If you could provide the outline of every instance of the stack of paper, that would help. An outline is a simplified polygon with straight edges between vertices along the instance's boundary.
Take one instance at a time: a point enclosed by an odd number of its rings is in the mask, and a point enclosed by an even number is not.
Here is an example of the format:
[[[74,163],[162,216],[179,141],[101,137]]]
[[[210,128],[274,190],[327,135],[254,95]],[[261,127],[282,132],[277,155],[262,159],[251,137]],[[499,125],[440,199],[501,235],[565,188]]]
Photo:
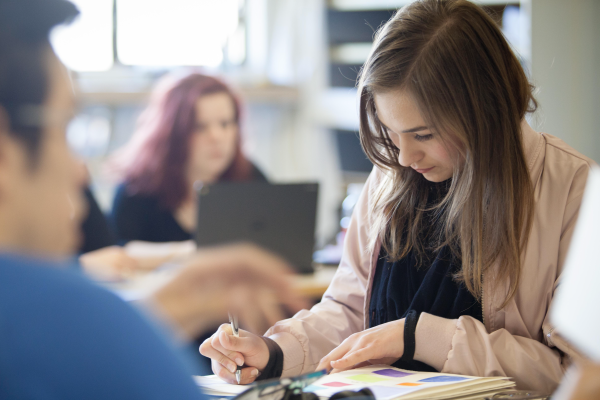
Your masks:
[[[498,392],[515,388],[515,384],[506,377],[488,377],[484,378],[440,373],[422,372],[403,370],[384,365],[376,365],[351,370],[325,376],[304,389],[305,392],[312,392],[322,399],[327,399],[337,392],[347,390],[356,391],[368,387],[374,394],[377,400],[390,400],[401,399],[420,400],[481,399],[492,395]],[[235,396],[247,390],[249,386],[228,385],[213,375],[208,377],[196,377],[197,382],[207,394],[218,396]]]
[[[486,378],[436,373],[403,370],[384,365],[359,368],[326,376],[304,389],[313,392],[321,398],[328,398],[332,395],[342,390],[350,390],[355,391],[367,387],[372,391],[378,400],[408,399],[414,400],[421,399],[441,400],[446,399],[477,399],[492,395],[497,392],[513,388],[516,384],[505,377],[490,377]]]

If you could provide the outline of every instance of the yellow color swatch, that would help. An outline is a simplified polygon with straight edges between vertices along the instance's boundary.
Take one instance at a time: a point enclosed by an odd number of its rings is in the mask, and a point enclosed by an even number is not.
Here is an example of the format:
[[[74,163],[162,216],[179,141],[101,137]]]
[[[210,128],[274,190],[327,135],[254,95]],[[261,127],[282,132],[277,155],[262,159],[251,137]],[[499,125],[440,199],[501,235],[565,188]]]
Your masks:
[[[362,374],[358,375],[354,375],[347,378],[356,381],[372,383],[380,382],[385,381],[389,381],[389,379],[380,377],[378,375],[372,374]]]

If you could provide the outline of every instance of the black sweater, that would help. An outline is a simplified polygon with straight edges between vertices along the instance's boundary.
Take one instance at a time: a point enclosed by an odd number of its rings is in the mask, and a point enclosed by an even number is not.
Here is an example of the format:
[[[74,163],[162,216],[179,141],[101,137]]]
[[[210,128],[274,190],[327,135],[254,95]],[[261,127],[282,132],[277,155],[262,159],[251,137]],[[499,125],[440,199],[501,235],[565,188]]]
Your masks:
[[[157,196],[129,193],[126,182],[118,187],[114,200],[110,221],[117,238],[117,242],[122,245],[130,241],[137,240],[155,242],[186,241],[193,238],[193,232],[188,232],[176,221],[172,210],[162,207]],[[257,167],[253,167],[252,180],[266,183],[266,178]]]
[[[407,317],[409,311],[423,312],[448,319],[456,319],[463,315],[470,316],[482,322],[482,308],[480,303],[466,288],[464,284],[456,281],[453,277],[461,268],[460,260],[454,256],[447,245],[437,251],[434,237],[435,229],[440,223],[434,211],[425,211],[423,228],[420,233],[420,239],[426,252],[419,263],[416,251],[411,251],[400,260],[390,261],[383,246],[380,252],[373,281],[369,310],[370,327]],[[439,183],[430,183],[428,206],[436,205],[447,193],[449,181]],[[422,371],[436,371],[431,366],[414,360],[408,361],[398,360],[393,366],[404,369]]]
[[[444,247],[438,251],[433,251],[433,228],[438,223],[433,211],[425,213],[424,220],[427,221],[420,235],[422,242],[426,247],[426,254],[419,264],[416,253],[412,251],[400,260],[390,262],[383,246],[380,252],[373,281],[369,310],[370,327],[405,318],[409,311],[426,312],[433,315],[450,319],[456,319],[463,315],[470,316],[482,322],[482,308],[480,303],[466,288],[463,284],[456,281],[453,276],[460,268],[460,261],[453,257],[449,248]],[[283,366],[283,356],[281,348],[272,340],[265,338],[270,351],[270,358],[267,366],[259,378],[266,379],[280,376]],[[428,205],[432,205],[440,201],[447,191],[449,181],[439,183],[431,183]],[[413,360],[408,362],[399,360],[392,365],[404,369],[420,371],[436,371],[432,366]]]

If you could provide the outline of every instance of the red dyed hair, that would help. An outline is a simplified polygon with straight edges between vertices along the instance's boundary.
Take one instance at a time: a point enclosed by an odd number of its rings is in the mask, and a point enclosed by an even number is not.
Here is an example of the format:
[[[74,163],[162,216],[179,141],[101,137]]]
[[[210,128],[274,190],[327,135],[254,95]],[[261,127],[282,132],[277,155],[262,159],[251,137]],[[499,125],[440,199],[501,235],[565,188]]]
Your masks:
[[[178,77],[168,76],[160,81],[153,93],[149,105],[139,118],[137,130],[126,148],[118,155],[117,162],[120,166],[124,180],[130,192],[157,196],[162,206],[172,211],[179,206],[191,190],[186,179],[187,166],[190,155],[190,140],[194,130],[196,121],[196,103],[199,98],[206,95],[223,92],[228,94],[233,101],[238,132],[237,148],[232,163],[220,177],[218,181],[243,181],[252,179],[253,166],[241,151],[240,127],[241,105],[239,97],[222,81],[214,77],[195,72]]]

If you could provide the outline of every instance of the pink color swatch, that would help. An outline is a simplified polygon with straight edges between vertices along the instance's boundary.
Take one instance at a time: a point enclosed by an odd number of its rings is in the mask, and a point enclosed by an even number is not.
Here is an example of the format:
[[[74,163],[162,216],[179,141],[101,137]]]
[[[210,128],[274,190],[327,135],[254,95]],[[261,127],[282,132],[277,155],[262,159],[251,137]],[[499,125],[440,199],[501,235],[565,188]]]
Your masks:
[[[330,383],[325,383],[321,386],[337,387],[350,386],[350,384],[348,384],[340,382],[328,382]]]

